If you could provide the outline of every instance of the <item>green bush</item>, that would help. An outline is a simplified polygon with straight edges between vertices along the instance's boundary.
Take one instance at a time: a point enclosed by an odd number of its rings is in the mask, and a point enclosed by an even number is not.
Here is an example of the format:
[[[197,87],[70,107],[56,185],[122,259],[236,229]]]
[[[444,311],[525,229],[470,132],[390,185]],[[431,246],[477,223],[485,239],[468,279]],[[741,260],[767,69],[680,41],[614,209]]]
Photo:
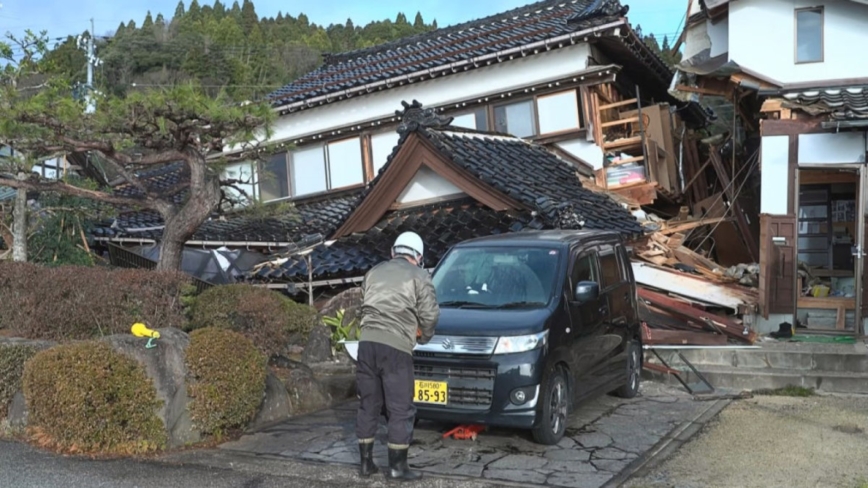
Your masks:
[[[273,291],[263,288],[242,284],[211,287],[197,297],[191,308],[191,319],[187,330],[211,327],[229,329],[240,333],[251,339],[256,347],[268,357],[283,353],[295,334],[305,340],[317,321],[316,310],[308,306],[299,304]]]
[[[133,454],[149,452],[164,448],[167,440],[165,427],[156,413],[163,403],[157,399],[156,389],[142,366],[134,360],[115,351],[107,343],[92,341],[62,345],[39,352],[25,364],[23,383],[24,394],[29,408],[29,424],[36,440],[43,445],[55,447],[70,452],[109,454]]]
[[[0,328],[6,328],[11,335],[18,337],[59,341],[70,340],[85,340],[118,333],[127,333],[134,322],[144,321],[152,328],[183,327],[185,320],[182,301],[183,291],[191,279],[181,272],[161,272],[139,269],[114,269],[95,267],[63,266],[50,268],[27,263],[0,262]]]
[[[229,430],[246,426],[255,416],[264,396],[267,370],[267,357],[260,353],[250,339],[237,332],[220,328],[208,327],[193,331],[190,335],[190,344],[185,352],[188,371],[188,393],[192,401],[190,409],[194,424],[205,434],[221,437]]]
[[[21,390],[21,386],[25,363],[38,352],[37,348],[27,345],[0,345],[0,418],[8,416],[8,408],[14,395]]]

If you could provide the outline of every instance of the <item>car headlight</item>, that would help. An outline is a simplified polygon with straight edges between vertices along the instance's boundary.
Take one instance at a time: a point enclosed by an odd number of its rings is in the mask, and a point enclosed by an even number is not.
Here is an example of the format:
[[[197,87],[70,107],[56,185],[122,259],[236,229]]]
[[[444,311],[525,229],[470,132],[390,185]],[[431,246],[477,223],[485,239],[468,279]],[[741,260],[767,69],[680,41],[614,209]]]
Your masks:
[[[547,342],[548,331],[535,334],[519,336],[504,336],[499,338],[494,354],[507,354],[524,352],[543,347]]]

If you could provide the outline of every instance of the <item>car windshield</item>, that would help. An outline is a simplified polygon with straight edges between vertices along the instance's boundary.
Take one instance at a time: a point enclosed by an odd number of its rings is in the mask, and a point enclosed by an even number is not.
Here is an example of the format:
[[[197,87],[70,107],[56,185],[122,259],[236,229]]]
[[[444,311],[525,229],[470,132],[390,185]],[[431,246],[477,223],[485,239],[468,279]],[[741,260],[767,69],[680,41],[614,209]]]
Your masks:
[[[467,247],[453,249],[445,258],[432,277],[440,306],[450,308],[539,308],[547,305],[552,295],[560,252],[556,249],[539,247],[525,248],[497,247]]]

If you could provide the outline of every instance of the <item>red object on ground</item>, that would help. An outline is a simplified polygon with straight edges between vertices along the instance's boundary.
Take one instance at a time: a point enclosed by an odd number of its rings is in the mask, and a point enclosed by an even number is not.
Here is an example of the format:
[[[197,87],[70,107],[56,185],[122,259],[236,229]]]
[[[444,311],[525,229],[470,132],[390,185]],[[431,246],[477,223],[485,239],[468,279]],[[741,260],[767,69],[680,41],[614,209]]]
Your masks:
[[[470,439],[475,440],[478,433],[482,432],[485,428],[483,425],[461,425],[443,434],[443,438],[452,437],[457,440],[465,440]]]

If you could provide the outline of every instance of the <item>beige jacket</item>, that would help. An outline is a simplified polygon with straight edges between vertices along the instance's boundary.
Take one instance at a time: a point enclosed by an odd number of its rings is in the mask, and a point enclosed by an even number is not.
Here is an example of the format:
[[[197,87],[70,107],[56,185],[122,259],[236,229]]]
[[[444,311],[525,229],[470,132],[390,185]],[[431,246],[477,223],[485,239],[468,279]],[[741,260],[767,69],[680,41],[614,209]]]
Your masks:
[[[422,330],[418,343],[425,344],[432,338],[440,313],[435,290],[429,273],[400,256],[375,266],[367,273],[362,284],[361,331],[360,340],[382,343],[410,354],[417,342],[416,333],[417,329]]]

